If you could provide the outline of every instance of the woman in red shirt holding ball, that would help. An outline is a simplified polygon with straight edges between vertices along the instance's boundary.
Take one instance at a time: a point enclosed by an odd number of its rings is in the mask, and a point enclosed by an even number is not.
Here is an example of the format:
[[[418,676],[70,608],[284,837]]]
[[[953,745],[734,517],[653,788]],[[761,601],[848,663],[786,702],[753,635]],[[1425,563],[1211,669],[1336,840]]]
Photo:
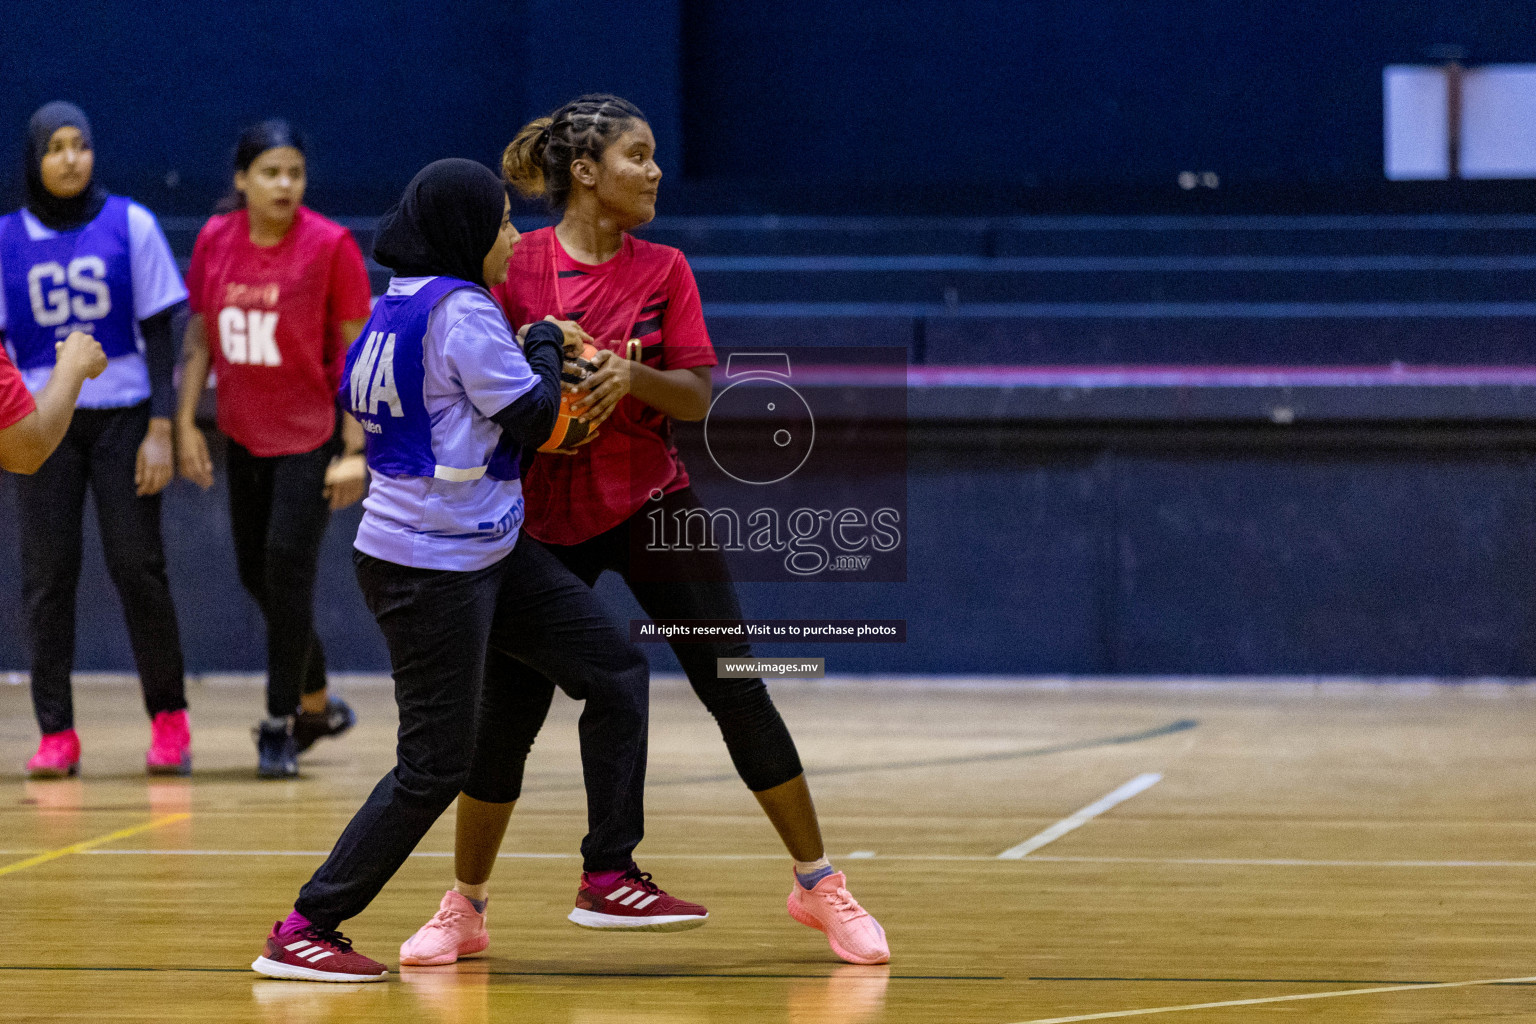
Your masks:
[[[693,275],[681,251],[632,237],[631,231],[653,220],[661,172],[654,160],[655,139],[641,111],[617,96],[589,94],[524,127],[503,154],[503,177],[526,196],[544,196],[561,218],[558,225],[524,234],[496,296],[512,323],[530,323],[549,315],[578,322],[599,348],[573,409],[598,429],[577,447],[535,457],[524,484],[528,511],[524,527],[590,587],[606,569],[622,575],[647,615],[659,619],[741,619],[740,605],[720,551],[670,552],[639,573],[631,573],[632,531],[648,531],[647,506],[657,502],[669,519],[676,510],[700,507],[670,436],[670,419],[703,420],[711,403],[711,367],[716,364]],[[816,812],[793,741],[761,679],[718,679],[716,658],[750,656],[746,643],[672,645],[697,695],[717,721],[734,765],[772,823],[795,862],[788,911],[794,919],[824,932],[835,954],[853,963],[883,963],[890,957],[883,929],[849,894],[843,877],[826,858]],[[439,913],[402,947],[402,964],[446,963],[486,946],[483,912],[488,878],[521,786],[523,764],[551,703],[553,683],[492,649],[486,672],[514,674],[521,686],[487,689],[481,711],[477,764],[497,767],[474,773],[457,803],[456,888],[445,895]],[[593,928],[670,930],[704,923],[660,908],[650,876],[632,866],[629,874],[583,875],[572,922]]]
[[[370,287],[362,255],[347,229],[302,206],[306,167],[302,140],[285,121],[271,119],[243,132],[236,151],[234,211],[211,218],[197,238],[187,278],[192,312],[184,344],[186,357],[177,423],[180,473],[206,489],[212,485],[212,467],[205,439],[193,420],[211,366],[217,373],[217,423],[227,437],[231,524],[241,582],[259,604],[266,621],[268,662],[267,717],[257,726],[258,774],[272,779],[297,775],[297,755],[317,739],[346,731],[356,719],[344,701],[327,696],[324,655],[313,625],[313,590],[320,546],[330,513],[360,500],[366,485],[361,428],[348,416],[339,421],[334,401],[348,347],[370,315]]]

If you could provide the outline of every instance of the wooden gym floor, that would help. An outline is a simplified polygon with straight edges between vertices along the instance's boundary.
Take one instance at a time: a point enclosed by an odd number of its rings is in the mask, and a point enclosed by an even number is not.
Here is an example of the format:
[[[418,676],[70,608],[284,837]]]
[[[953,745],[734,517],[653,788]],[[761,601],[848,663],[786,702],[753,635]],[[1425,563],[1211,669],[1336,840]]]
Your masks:
[[[1536,691],[1526,686],[1401,684],[927,682],[900,680],[773,684],[809,768],[832,857],[889,932],[894,955],[888,968],[842,966],[817,934],[787,919],[788,864],[773,835],[733,773],[711,721],[683,685],[659,679],[653,707],[648,834],[639,858],[664,886],[712,908],[707,927],[676,935],[595,935],[567,924],[584,816],[574,738],[575,705],[561,698],[543,736],[495,878],[489,955],[453,967],[395,972],[384,985],[334,986],[264,980],[247,970],[263,939],[379,775],[390,765],[395,715],[382,679],[342,680],[362,719],[352,736],[319,745],[296,782],[257,782],[249,728],[261,705],[254,680],[207,678],[191,685],[197,773],[189,780],[148,782],[140,770],[147,732],[134,686],[84,678],[76,687],[85,770],[81,780],[30,784],[18,772],[36,739],[25,686],[0,686],[0,1019],[242,1022],[453,1021],[668,1022],[1033,1022],[1148,1018],[1193,1024],[1259,1020],[1422,1022],[1536,1020],[1536,757]],[[387,962],[452,882],[450,813],[371,908],[345,928],[360,950]]]

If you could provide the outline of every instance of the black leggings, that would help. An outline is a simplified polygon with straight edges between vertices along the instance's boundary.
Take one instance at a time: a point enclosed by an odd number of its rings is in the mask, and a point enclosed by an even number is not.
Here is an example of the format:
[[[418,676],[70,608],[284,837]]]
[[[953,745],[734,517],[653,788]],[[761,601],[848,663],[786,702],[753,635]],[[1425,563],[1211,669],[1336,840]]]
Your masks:
[[[749,789],[757,793],[791,780],[804,772],[794,742],[761,679],[718,679],[716,659],[750,657],[750,646],[742,642],[670,644],[695,692],[717,722],[736,770]],[[545,545],[573,574],[591,587],[605,569],[621,574],[645,613],[655,619],[741,619],[741,608],[721,552],[700,551],[668,553],[678,571],[671,582],[656,582],[631,573],[631,543],[644,544],[649,525],[644,518],[655,506],[648,504],[623,524],[574,546]],[[487,679],[514,677],[513,685],[487,686],[483,692],[476,766],[464,791],[475,799],[497,803],[513,802],[520,795],[525,761],[550,707],[555,685],[529,667],[493,650],[487,660]],[[669,519],[675,510],[701,506],[689,487],[663,495],[661,506]],[[644,577],[652,577],[657,563],[649,562]]]
[[[121,409],[77,409],[62,443],[34,475],[17,477],[24,599],[32,650],[31,685],[35,713],[42,733],[49,734],[74,727],[70,679],[74,661],[76,597],[82,558],[82,518],[87,485],[93,493],[107,570],[123,605],[131,645],[148,715],[185,709],[183,661],[176,616],[169,589],[160,525],[161,495],[137,496],[134,482],[137,453],[149,426],[149,403]]]
[[[598,599],[532,538],[521,536],[511,554],[488,568],[465,573],[404,567],[354,552],[358,582],[389,647],[399,718],[396,766],[381,779],[339,838],[329,857],[302,889],[295,908],[313,922],[329,929],[364,910],[463,788],[480,755],[473,743],[482,688],[495,689],[507,683],[485,676],[487,649],[532,665],[586,704],[580,725],[589,792],[589,833],[582,845],[585,871],[623,870],[643,835],[643,794],[647,747],[648,672],[644,656],[605,615]]]
[[[259,458],[231,439],[228,444],[227,462],[232,530],[240,581],[260,607],[267,626],[267,713],[274,718],[295,714],[301,694],[323,690],[327,684],[324,652],[314,628],[313,594],[321,543],[330,517],[329,506],[324,496],[324,476],[333,456],[340,452],[339,434],[313,452]]]

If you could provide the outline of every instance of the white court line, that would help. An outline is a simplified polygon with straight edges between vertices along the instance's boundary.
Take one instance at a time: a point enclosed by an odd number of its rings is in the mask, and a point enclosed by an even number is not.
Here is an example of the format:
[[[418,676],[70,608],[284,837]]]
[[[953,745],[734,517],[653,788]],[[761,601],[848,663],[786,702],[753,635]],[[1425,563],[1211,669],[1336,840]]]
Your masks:
[[[1144,791],[1161,780],[1163,775],[1156,773],[1143,773],[1100,799],[1076,812],[1022,843],[998,854],[996,860],[1019,860],[1070,832],[1132,797]]]
[[[1163,858],[1046,856],[1028,857],[1032,861],[1062,863],[1132,864],[1209,866],[1344,867],[1422,868],[1536,868],[1536,861],[1418,860],[1339,860],[1284,858]]]
[[[1134,864],[1158,866],[1310,867],[1329,868],[1495,868],[1536,869],[1536,861],[1400,860],[1395,861],[1214,858],[1157,858],[1063,856],[1040,855],[1026,858],[1030,863],[1091,864]],[[208,856],[243,857],[326,857],[330,851],[320,850],[180,849],[109,849],[80,850],[80,856]],[[993,855],[909,855],[873,854],[868,850],[842,855],[848,859],[877,859],[884,862],[965,863],[994,863],[999,859]],[[647,860],[726,861],[782,861],[786,854],[700,854],[659,853],[646,855]],[[577,859],[580,855],[573,853],[501,852],[499,859],[553,860]],[[446,851],[418,851],[409,855],[418,858],[446,858],[454,855]],[[41,851],[30,850],[0,850],[0,855],[24,855]]]
[[[1443,989],[1512,984],[1529,984],[1536,981],[1536,977],[1486,979],[1455,982],[1401,985],[1310,993],[1126,1010],[1060,1017],[1033,1019],[1016,1024],[1070,1024],[1076,1022],[1205,1009],[1254,1005],[1304,1000],[1334,998],[1406,991]]]

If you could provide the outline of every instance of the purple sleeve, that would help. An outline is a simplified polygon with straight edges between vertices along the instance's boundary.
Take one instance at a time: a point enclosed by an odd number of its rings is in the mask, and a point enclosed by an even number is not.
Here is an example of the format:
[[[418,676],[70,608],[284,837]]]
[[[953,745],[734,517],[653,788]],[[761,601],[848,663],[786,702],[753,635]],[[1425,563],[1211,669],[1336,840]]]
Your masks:
[[[448,374],[462,389],[477,411],[488,419],[537,385],[540,380],[528,363],[501,310],[492,300],[476,291],[463,289],[442,300],[451,323],[444,336],[443,354]]]
[[[142,321],[186,299],[188,294],[166,239],[157,221],[149,211],[134,202],[128,208],[128,221],[130,248],[130,263],[136,320]]]

